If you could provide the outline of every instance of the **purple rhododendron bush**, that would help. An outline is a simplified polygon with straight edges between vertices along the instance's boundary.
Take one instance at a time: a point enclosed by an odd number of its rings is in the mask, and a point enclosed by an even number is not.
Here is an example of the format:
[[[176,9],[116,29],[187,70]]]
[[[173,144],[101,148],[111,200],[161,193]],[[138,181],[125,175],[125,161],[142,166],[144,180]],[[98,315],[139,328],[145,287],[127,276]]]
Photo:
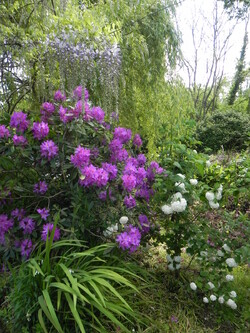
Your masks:
[[[149,206],[149,202],[154,193],[153,186],[156,175],[165,176],[164,171],[155,161],[148,163],[145,156],[140,150],[143,143],[138,133],[133,137],[130,129],[117,126],[118,115],[114,113],[108,119],[101,107],[92,105],[89,99],[88,91],[79,85],[69,97],[59,91],[55,92],[53,101],[46,102],[41,105],[40,114],[32,112],[32,118],[24,111],[15,111],[9,118],[1,119],[0,132],[0,168],[1,172],[0,191],[0,244],[3,261],[27,259],[36,246],[47,239],[53,230],[54,215],[60,210],[60,220],[55,230],[54,241],[64,238],[85,240],[91,246],[105,242],[110,239],[115,240],[120,248],[131,252],[136,251],[142,240],[154,229],[153,214]]]

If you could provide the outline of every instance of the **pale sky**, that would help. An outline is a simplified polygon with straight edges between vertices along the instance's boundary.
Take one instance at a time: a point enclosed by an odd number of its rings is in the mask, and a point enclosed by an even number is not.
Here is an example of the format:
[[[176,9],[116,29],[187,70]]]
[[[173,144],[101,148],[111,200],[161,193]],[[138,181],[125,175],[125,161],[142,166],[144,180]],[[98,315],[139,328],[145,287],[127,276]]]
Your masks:
[[[206,82],[207,72],[212,57],[213,37],[213,12],[215,0],[185,0],[177,9],[177,24],[183,36],[182,52],[185,58],[192,64],[194,64],[194,49],[192,37],[192,22],[195,22],[195,27],[194,31],[196,42],[200,44],[198,48],[198,61],[197,82],[202,83]],[[245,22],[240,20],[230,35],[224,66],[224,73],[228,78],[232,78],[235,72],[235,66],[240,55],[240,51],[243,43],[245,28]],[[220,40],[218,42],[220,47],[231,29],[236,22],[235,20],[229,21],[225,11],[223,15],[223,2],[218,1],[218,19],[221,24],[220,30],[221,34]],[[188,77],[186,69],[182,69],[178,70],[178,74],[182,77],[185,83],[188,84]],[[248,43],[248,46],[245,60],[249,66],[250,60],[250,48]],[[249,41],[250,44],[250,21],[248,25]],[[203,38],[201,38],[201,31],[203,34]]]

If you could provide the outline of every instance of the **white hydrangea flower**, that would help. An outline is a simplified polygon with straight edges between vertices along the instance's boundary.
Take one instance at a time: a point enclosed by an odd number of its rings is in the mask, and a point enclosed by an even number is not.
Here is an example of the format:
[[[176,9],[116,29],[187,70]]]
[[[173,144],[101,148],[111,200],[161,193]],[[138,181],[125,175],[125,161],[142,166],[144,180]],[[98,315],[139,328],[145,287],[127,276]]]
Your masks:
[[[211,163],[208,159],[206,162],[206,166],[208,169],[211,165]]]
[[[215,196],[218,201],[222,199],[222,192],[217,192]]]
[[[226,276],[226,280],[229,281],[233,281],[234,280],[234,276],[229,274],[227,275]]]
[[[208,193],[207,191],[205,195],[206,197],[206,198],[209,202],[214,200],[215,198],[215,196],[213,192],[208,191]]]
[[[202,257],[207,257],[208,253],[207,251],[201,251],[200,254]]]
[[[227,299],[229,300],[226,302],[227,305],[233,309],[236,309],[237,308],[237,304],[231,299]]]
[[[161,211],[162,210],[164,214],[169,215],[173,213],[173,210],[171,206],[169,205],[164,205],[161,207]]]
[[[229,295],[231,296],[229,297],[236,298],[237,297],[237,293],[235,291],[231,291]]]
[[[168,262],[173,262],[173,260],[171,256],[169,255],[166,256]]]
[[[186,177],[185,175],[178,173],[177,175],[183,179],[187,178]]]
[[[219,303],[222,304],[225,302],[224,298],[224,294],[222,297],[221,295],[218,299]]]
[[[211,165],[211,163],[208,159],[206,162],[206,166],[208,169]]]
[[[196,179],[190,179],[190,183],[191,185],[196,186],[198,184],[198,180]]]
[[[183,198],[181,198],[180,201],[173,202],[171,203],[171,207],[173,211],[179,213],[185,211],[185,210],[187,206],[187,201]]]
[[[175,186],[180,188],[183,192],[186,192],[185,185],[185,184],[181,182],[177,182],[176,181]]]
[[[181,261],[181,256],[174,256],[174,261],[178,263],[182,262]]]
[[[172,202],[177,201],[182,198],[182,194],[179,192],[175,193],[172,197]]]
[[[231,252],[231,251],[230,247],[226,244],[225,244],[221,247],[227,252]]]
[[[208,284],[210,288],[210,289],[214,289],[215,287],[215,286],[212,282],[208,282]]]
[[[195,283],[193,282],[190,283],[190,288],[195,291],[197,290],[197,287]]]
[[[118,231],[118,225],[117,223],[114,225],[110,226],[106,229],[107,230],[103,232],[104,236],[109,236],[113,234],[113,233]]]
[[[167,264],[169,265],[167,266],[169,270],[174,271],[175,269],[173,265],[173,263],[169,263],[171,264]]]
[[[205,303],[209,303],[209,301],[207,297],[203,297],[203,302]]]
[[[217,297],[216,296],[212,294],[210,297],[211,302],[212,301],[216,301]]]
[[[209,201],[209,204],[212,209],[218,209],[219,207],[219,203],[216,203],[212,201]]]
[[[217,254],[218,256],[223,257],[224,255],[223,251],[219,250],[218,249]]]
[[[175,268],[176,266],[176,270],[179,270],[181,268],[181,264],[176,264]]]
[[[226,263],[229,267],[233,267],[232,268],[237,266],[237,264],[234,259],[235,258],[230,258],[226,259]]]
[[[128,217],[126,216],[122,216],[119,221],[120,223],[124,225],[127,224],[128,220]]]

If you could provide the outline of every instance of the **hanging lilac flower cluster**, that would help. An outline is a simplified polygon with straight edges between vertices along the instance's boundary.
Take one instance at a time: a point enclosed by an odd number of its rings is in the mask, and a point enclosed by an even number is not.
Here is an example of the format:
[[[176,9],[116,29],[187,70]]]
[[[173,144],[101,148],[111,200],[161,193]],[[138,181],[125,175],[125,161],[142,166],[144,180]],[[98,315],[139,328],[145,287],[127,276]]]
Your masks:
[[[64,73],[64,77],[67,77],[67,83],[73,86],[76,81],[81,81],[82,79],[85,81],[98,77],[103,89],[108,90],[112,87],[116,90],[117,80],[120,72],[121,62],[121,53],[118,45],[113,45],[105,39],[97,38],[92,37],[91,41],[87,38],[83,39],[83,36],[88,36],[88,31],[85,35],[81,30],[81,33],[68,28],[67,31],[63,30],[57,35],[54,33],[47,36],[46,41],[46,48],[52,55],[50,58],[50,63],[51,71],[56,70],[59,63],[60,72]],[[54,99],[62,101],[65,96],[57,92]],[[94,44],[98,47],[93,47]]]

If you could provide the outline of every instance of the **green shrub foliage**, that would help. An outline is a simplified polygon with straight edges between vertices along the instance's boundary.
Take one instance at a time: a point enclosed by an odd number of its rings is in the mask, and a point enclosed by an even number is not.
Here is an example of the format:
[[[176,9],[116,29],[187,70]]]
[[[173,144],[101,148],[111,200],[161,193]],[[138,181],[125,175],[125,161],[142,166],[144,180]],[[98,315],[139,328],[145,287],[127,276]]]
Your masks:
[[[208,118],[198,126],[197,131],[197,135],[200,141],[202,141],[202,146],[203,148],[207,147],[213,149],[211,150],[215,152],[222,148],[222,145],[225,150],[239,150],[245,148],[249,130],[250,126],[249,117],[240,113],[231,110],[226,112],[217,112]]]

